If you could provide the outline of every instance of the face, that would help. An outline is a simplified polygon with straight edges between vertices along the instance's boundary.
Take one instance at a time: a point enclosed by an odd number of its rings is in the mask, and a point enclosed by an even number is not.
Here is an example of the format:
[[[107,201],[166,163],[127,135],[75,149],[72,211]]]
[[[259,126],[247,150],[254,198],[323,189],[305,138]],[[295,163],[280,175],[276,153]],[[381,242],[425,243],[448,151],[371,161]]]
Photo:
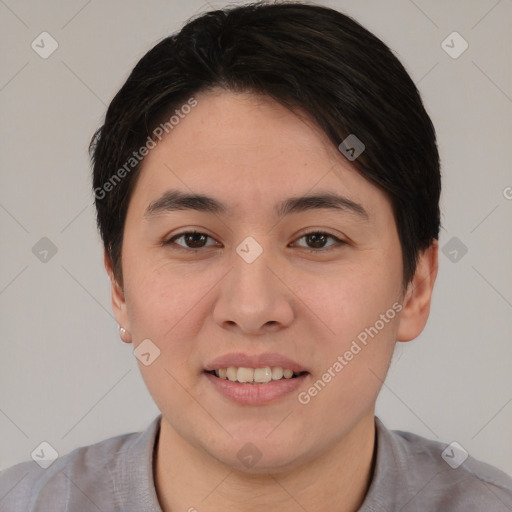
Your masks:
[[[390,201],[382,191],[359,175],[319,129],[304,117],[291,112],[267,97],[218,91],[196,96],[197,105],[146,157],[127,212],[122,253],[123,289],[114,286],[113,301],[117,321],[130,332],[136,349],[144,341],[152,354],[157,346],[161,354],[149,365],[138,364],[151,394],[162,413],[165,427],[177,433],[185,442],[228,466],[241,467],[240,449],[251,442],[263,456],[258,466],[262,471],[289,467],[314,459],[340,442],[365,418],[373,418],[374,403],[388,367],[396,340],[414,337],[424,326],[406,302],[414,295],[402,295],[402,255]],[[279,368],[294,370],[296,376],[264,383],[240,383],[222,379],[229,366],[228,374],[240,380],[267,380],[281,375]],[[209,200],[178,200],[179,194],[208,196]],[[220,369],[219,377],[206,371]]]

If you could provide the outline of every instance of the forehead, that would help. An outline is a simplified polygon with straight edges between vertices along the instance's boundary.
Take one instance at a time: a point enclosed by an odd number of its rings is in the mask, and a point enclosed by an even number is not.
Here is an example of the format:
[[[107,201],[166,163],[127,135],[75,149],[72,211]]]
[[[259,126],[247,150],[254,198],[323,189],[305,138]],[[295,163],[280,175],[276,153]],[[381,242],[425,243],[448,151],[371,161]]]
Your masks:
[[[149,153],[143,162],[136,195],[147,203],[152,201],[166,189],[175,189],[222,198],[229,204],[242,209],[253,209],[277,202],[283,198],[328,190],[341,193],[356,202],[366,202],[369,212],[388,200],[380,189],[362,177],[315,123],[302,113],[292,112],[270,98],[249,93],[237,94],[221,90],[196,95],[197,104]]]

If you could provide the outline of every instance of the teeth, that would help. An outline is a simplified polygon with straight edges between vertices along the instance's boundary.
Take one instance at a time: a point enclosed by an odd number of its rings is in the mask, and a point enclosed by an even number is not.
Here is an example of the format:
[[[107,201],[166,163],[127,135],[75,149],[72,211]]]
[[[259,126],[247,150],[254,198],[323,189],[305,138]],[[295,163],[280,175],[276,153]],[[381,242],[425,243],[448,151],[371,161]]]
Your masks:
[[[254,380],[254,370],[247,368],[239,367],[238,370],[237,374],[237,378],[238,382],[253,382]]]
[[[237,368],[233,367],[229,367],[226,371],[226,378],[231,381],[236,381],[237,379]]]
[[[267,367],[263,368],[259,368],[254,370],[254,382],[261,383],[267,383],[271,381],[272,379],[272,371],[270,367]]]
[[[253,369],[244,367],[228,367],[228,368],[215,369],[215,375],[222,379],[226,379],[233,382],[248,383],[255,384],[253,383],[263,384],[282,379],[289,379],[293,377],[294,373],[291,369],[284,369],[281,367],[266,367]]]
[[[272,380],[280,380],[283,376],[283,368],[279,367],[276,367],[272,369]]]
[[[283,374],[284,378],[288,379],[292,377],[293,375],[293,371],[288,369],[284,369],[283,372]]]

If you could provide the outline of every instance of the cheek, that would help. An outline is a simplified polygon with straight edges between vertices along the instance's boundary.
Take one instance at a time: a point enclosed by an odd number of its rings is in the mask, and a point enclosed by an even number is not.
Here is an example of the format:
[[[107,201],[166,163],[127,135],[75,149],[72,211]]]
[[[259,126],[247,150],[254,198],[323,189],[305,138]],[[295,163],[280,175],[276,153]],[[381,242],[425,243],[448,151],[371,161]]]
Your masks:
[[[130,298],[127,302],[130,318],[132,322],[132,331],[136,334],[136,338],[147,337],[155,339],[162,345],[162,349],[170,343],[181,339],[186,335],[189,339],[200,327],[197,317],[202,311],[204,299],[211,285],[205,280],[190,282],[183,284],[181,279],[177,278],[171,279],[160,279],[156,276],[148,279],[136,289],[132,289]]]
[[[398,301],[401,279],[401,265],[389,266],[382,265],[382,259],[374,264],[354,265],[349,272],[343,272],[328,280],[324,279],[309,283],[308,294],[304,288],[302,296],[307,298],[306,303],[318,317],[317,325],[323,324],[326,328],[322,330],[324,334],[319,341],[320,352],[316,355],[319,363],[317,379],[322,380],[311,393],[322,394],[326,402],[336,402],[339,413],[356,410],[374,399],[380,388],[393,353],[401,305]],[[324,381],[328,381],[324,388]]]
[[[325,327],[324,331],[327,339],[332,340],[329,344],[343,348],[343,343],[356,337],[362,330],[373,325],[397,300],[399,296],[398,284],[400,279],[399,272],[392,268],[385,267],[381,262],[373,265],[365,264],[354,265],[339,272],[331,272],[330,275],[303,280],[297,289],[297,294],[318,320]]]
[[[317,362],[317,372],[301,396],[299,402],[306,407],[310,418],[324,417],[328,409],[330,420],[316,426],[320,429],[320,435],[327,437],[332,434],[332,425],[345,425],[348,417],[354,421],[363,416],[374,403],[384,380],[393,352],[396,336],[400,306],[393,294],[387,291],[383,282],[379,288],[374,278],[366,280],[354,275],[339,287],[332,287],[329,294],[320,296],[330,299],[317,304],[321,315],[334,333],[325,330],[326,334],[319,340],[318,351],[315,355]]]
[[[139,369],[148,389],[160,410],[186,410],[195,404],[187,393],[182,393],[182,385],[188,386],[191,369],[197,369],[197,363],[194,358],[197,347],[193,340],[198,338],[202,324],[200,318],[207,313],[207,302],[205,297],[216,281],[211,275],[191,277],[184,273],[147,265],[143,269],[139,268],[139,272],[132,272],[126,283],[126,294],[128,313],[130,317],[134,349],[145,339],[149,339],[161,350],[159,355],[148,367],[138,361]]]
[[[194,304],[198,304],[208,291],[212,277],[203,272],[193,272],[185,265],[172,264],[156,250],[153,255],[151,250],[139,250],[127,244],[123,262],[126,277],[125,282],[127,305],[130,318],[134,323],[133,330],[143,327],[161,335],[165,331],[170,329],[182,319]]]

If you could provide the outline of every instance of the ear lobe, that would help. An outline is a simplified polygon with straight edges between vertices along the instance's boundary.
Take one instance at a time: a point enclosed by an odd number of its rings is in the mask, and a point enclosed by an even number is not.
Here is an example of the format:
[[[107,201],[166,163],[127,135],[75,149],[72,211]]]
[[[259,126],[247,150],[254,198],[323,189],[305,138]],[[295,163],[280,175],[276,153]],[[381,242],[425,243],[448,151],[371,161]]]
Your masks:
[[[125,298],[123,288],[120,286],[115,277],[110,259],[106,250],[104,250],[104,265],[111,282],[111,303],[113,312],[116,319],[117,323],[127,331],[130,332],[129,318],[128,317]]]
[[[406,342],[415,339],[423,330],[428,319],[434,285],[437,276],[438,268],[438,241],[435,239],[431,246],[421,253],[418,260],[417,266],[413,280],[409,283],[403,304],[403,309],[400,315],[400,321],[397,333],[397,341]]]

